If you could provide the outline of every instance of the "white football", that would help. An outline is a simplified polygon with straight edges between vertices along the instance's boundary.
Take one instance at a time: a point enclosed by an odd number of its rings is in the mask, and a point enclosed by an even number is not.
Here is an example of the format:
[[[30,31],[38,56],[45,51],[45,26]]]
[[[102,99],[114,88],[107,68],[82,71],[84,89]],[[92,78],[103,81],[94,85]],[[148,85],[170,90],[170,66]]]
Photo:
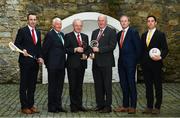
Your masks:
[[[156,55],[159,56],[161,55],[161,53],[159,49],[157,48],[153,48],[149,51],[149,55],[151,58]]]

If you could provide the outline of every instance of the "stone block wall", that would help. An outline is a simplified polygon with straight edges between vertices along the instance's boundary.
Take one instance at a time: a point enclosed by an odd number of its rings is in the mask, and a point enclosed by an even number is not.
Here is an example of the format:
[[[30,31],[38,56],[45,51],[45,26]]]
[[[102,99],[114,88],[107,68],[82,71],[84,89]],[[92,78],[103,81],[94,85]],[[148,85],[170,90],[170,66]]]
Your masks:
[[[156,16],[158,21],[158,28],[162,31],[166,33],[167,38],[170,51],[168,56],[165,61],[165,67],[162,69],[165,73],[165,77],[166,81],[180,81],[180,53],[179,55],[180,47],[180,24],[179,26],[180,18],[180,0],[1,0],[0,5],[0,83],[19,83],[19,70],[17,61],[18,57],[18,54],[10,51],[8,47],[8,42],[14,41],[16,36],[17,30],[21,27],[25,26],[27,22],[26,17],[27,13],[32,11],[38,13],[38,27],[41,31],[43,36],[51,27],[51,21],[53,17],[57,16],[62,19],[74,14],[82,12],[98,12],[103,13],[118,19],[120,15],[125,14],[129,15],[131,19],[131,26],[137,28],[140,34],[146,30],[146,17],[151,14]],[[39,81],[41,81],[41,76],[39,76]]]

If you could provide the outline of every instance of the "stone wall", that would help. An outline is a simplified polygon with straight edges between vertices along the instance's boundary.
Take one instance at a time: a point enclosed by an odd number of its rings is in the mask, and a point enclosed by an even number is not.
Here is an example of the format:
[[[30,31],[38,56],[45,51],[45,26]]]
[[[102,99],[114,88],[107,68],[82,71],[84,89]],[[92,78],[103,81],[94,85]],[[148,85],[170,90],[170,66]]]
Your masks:
[[[19,70],[17,60],[18,54],[10,51],[8,47],[8,41],[14,41],[18,28],[23,27],[26,23],[26,16],[28,12],[32,11],[38,13],[38,27],[41,31],[43,35],[50,29],[51,25],[51,21],[53,17],[57,16],[63,19],[67,17],[76,13],[92,11],[97,12],[103,13],[118,19],[121,14],[128,14],[131,18],[131,25],[139,30],[140,36],[146,29],[146,17],[150,14],[156,15],[158,22],[158,28],[162,31],[166,33],[169,47],[170,51],[168,56],[165,61],[165,67],[162,69],[165,73],[165,77],[166,81],[180,81],[180,56],[179,52],[180,48],[180,27],[179,23],[180,9],[180,0],[1,0],[0,5],[0,83],[15,83],[19,82]],[[39,75],[39,82],[41,78]]]

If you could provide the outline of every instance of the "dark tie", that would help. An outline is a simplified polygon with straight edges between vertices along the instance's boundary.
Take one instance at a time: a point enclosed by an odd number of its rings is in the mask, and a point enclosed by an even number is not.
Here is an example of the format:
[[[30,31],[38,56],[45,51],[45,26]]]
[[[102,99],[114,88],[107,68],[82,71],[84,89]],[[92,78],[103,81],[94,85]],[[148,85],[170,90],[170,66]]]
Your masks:
[[[63,45],[64,45],[64,41],[60,32],[58,33],[57,33],[59,38]]]
[[[34,45],[36,45],[36,41],[34,29],[32,29],[32,37]]]
[[[80,38],[80,34],[78,32],[77,38],[78,46],[81,47],[82,46]]]
[[[100,29],[98,36],[96,40],[99,41],[103,33],[103,31],[104,30]]]
[[[124,29],[121,34],[120,41],[120,47],[122,48],[124,40],[124,31],[125,33]]]

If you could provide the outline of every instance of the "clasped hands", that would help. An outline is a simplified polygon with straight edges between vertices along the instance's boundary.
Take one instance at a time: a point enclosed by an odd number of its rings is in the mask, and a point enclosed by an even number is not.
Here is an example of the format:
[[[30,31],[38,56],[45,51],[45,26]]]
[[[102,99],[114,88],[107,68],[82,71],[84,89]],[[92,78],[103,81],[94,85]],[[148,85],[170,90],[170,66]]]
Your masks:
[[[80,53],[83,53],[84,52],[84,48],[80,47],[78,47],[74,49],[75,54],[76,52]],[[82,54],[81,60],[87,60],[87,58],[88,58],[86,54]]]

